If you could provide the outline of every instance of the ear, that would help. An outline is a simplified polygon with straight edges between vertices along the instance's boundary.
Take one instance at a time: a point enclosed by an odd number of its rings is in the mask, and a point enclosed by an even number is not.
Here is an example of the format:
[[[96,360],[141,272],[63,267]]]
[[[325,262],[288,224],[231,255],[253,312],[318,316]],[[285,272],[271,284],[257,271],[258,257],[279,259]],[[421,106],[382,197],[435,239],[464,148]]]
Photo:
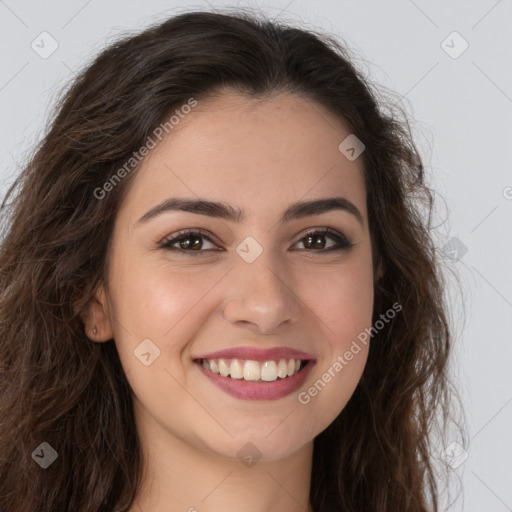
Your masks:
[[[85,328],[85,332],[89,339],[95,342],[104,342],[113,338],[113,330],[105,292],[103,285],[100,285],[92,297],[80,313],[80,317],[84,323]]]

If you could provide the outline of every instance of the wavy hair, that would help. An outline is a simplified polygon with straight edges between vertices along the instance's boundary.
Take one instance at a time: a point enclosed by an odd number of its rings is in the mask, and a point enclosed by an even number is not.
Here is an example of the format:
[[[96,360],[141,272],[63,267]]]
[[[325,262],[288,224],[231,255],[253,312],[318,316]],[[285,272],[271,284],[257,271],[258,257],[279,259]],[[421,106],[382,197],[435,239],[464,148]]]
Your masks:
[[[236,13],[184,12],[135,34],[125,34],[100,52],[61,95],[43,137],[3,200],[0,264],[0,511],[13,512],[39,511],[122,512],[130,508],[140,487],[143,459],[132,407],[132,395],[113,341],[93,343],[86,337],[80,313],[106,275],[113,224],[125,192],[139,165],[98,201],[98,190],[144,144],[158,126],[191,97],[201,102],[228,89],[254,97],[291,92],[321,105],[343,122],[367,147],[362,154],[375,273],[374,323],[396,302],[402,305],[401,313],[375,335],[361,380],[348,403],[335,420],[315,438],[310,500],[315,511],[340,510],[347,512],[438,512],[440,492],[432,437],[436,424],[443,433],[450,416],[455,388],[451,383],[448,366],[453,343],[447,313],[444,278],[431,231],[432,190],[426,183],[424,168],[407,120],[397,115],[398,105],[387,104],[355,65],[348,49],[332,36],[290,26],[238,9]],[[58,461],[43,471],[35,462],[36,448],[45,441],[58,452]]]

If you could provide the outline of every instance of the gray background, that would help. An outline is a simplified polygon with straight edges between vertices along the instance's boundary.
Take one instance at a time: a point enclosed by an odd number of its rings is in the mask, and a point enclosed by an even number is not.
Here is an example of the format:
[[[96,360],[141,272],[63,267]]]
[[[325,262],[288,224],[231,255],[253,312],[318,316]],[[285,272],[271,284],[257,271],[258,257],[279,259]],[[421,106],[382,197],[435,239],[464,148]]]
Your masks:
[[[121,32],[136,31],[167,16],[189,10],[214,10],[226,5],[255,6],[272,17],[343,37],[358,57],[356,64],[376,82],[396,92],[413,120],[413,132],[422,151],[430,182],[436,191],[436,242],[444,251],[463,288],[464,299],[460,297],[456,279],[449,277],[450,315],[455,332],[455,354],[452,371],[462,394],[467,418],[468,458],[458,455],[453,472],[460,478],[461,496],[451,510],[500,512],[512,510],[512,490],[510,479],[512,464],[512,380],[511,376],[512,348],[510,329],[512,314],[512,278],[509,269],[512,258],[512,175],[511,170],[512,54],[512,4],[511,0],[458,2],[415,0],[385,1],[330,1],[222,2],[216,1],[193,3],[157,0],[147,2],[86,0],[76,1],[46,1],[0,0],[0,141],[0,193],[2,198],[30,150],[40,139],[51,108],[62,87],[107,43]],[[59,43],[55,52],[43,59],[30,45],[42,46],[40,34],[45,30]],[[462,48],[461,41],[452,36],[442,43],[455,30],[470,44],[465,52],[453,59],[442,46],[453,53]],[[44,48],[51,48],[47,38]]]

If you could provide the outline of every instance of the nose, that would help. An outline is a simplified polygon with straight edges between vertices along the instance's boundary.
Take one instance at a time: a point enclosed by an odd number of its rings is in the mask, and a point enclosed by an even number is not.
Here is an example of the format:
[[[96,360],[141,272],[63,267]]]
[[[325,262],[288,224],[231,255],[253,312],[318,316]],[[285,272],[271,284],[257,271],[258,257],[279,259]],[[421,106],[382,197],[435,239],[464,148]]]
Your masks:
[[[238,262],[239,267],[232,271],[226,293],[229,297],[225,298],[223,311],[225,320],[233,325],[248,328],[259,334],[273,334],[278,333],[284,328],[290,328],[300,317],[303,306],[293,287],[293,280],[272,258],[264,256],[265,251],[254,263]]]

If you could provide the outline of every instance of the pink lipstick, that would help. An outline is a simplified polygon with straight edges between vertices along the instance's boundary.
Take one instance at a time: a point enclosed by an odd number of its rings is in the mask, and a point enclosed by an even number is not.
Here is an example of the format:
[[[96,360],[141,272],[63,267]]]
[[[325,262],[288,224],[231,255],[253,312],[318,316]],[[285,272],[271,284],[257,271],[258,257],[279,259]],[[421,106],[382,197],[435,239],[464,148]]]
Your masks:
[[[275,400],[286,396],[294,392],[302,385],[317,360],[310,354],[286,347],[279,347],[267,349],[252,347],[237,347],[205,354],[194,358],[199,370],[214,384],[225,392],[239,399],[254,400]]]

